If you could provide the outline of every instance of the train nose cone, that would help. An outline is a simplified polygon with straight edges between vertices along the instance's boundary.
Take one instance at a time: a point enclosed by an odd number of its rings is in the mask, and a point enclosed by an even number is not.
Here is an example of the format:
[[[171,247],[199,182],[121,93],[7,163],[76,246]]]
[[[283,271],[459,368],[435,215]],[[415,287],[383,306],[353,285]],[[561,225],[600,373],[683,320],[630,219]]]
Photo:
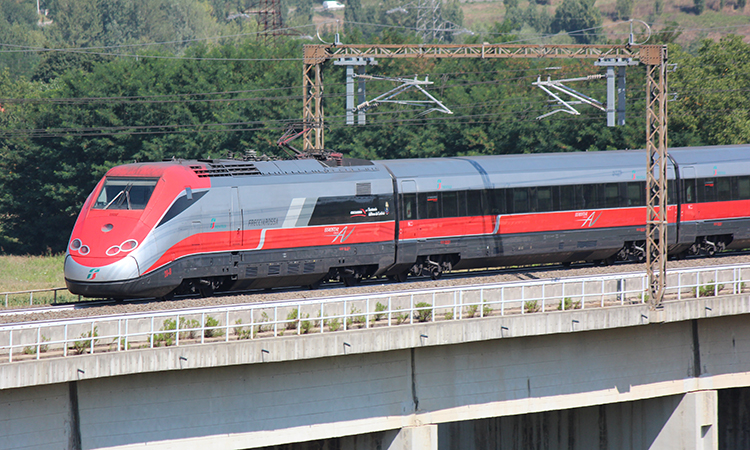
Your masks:
[[[96,266],[96,258],[90,258],[90,263],[86,265],[79,264],[68,254],[65,259],[64,268],[65,278],[72,281],[89,282],[93,283],[131,280],[140,276],[138,265],[135,259],[130,255],[113,263],[101,266]]]

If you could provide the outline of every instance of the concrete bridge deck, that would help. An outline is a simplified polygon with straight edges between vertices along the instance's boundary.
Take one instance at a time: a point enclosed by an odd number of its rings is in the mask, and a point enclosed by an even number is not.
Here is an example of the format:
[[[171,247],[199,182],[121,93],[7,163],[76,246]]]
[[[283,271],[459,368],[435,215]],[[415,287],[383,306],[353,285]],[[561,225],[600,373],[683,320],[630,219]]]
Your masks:
[[[266,339],[135,350],[0,364],[0,435],[4,437],[2,448],[134,449],[139,448],[170,448],[233,449],[270,447],[299,442],[295,448],[414,449],[545,448],[718,448],[719,442],[748,443],[747,419],[736,419],[747,411],[747,388],[750,384],[750,296],[742,294],[668,302],[658,311],[641,304],[591,309],[481,318]],[[721,427],[718,420],[722,410],[734,425]]]

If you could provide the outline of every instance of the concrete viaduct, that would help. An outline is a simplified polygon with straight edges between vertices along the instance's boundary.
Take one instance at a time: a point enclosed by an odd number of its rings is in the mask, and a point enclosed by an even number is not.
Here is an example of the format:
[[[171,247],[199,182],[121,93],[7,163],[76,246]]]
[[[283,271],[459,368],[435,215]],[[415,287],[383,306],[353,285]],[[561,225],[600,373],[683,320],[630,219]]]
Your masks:
[[[667,302],[662,309],[652,310],[645,304],[418,324],[331,333],[116,352],[0,364],[0,447],[7,449],[244,449],[257,448],[298,450],[327,449],[383,450],[422,449],[685,449],[750,448],[750,295],[739,295]]]

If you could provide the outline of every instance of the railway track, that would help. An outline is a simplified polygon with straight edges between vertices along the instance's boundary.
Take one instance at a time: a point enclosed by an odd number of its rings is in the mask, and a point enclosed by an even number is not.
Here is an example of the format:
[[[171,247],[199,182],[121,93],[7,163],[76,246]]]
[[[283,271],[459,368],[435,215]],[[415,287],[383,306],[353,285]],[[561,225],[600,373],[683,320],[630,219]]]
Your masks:
[[[290,288],[218,294],[211,297],[185,296],[168,301],[153,299],[112,300],[108,299],[4,310],[0,312],[0,323],[13,323],[64,318],[84,317],[128,313],[238,304],[246,304],[350,295],[382,293],[429,288],[462,286],[532,280],[590,276],[643,271],[646,265],[638,263],[620,263],[609,266],[596,266],[592,264],[580,264],[567,269],[561,265],[477,270],[446,273],[440,281],[427,278],[411,278],[403,283],[390,282],[384,279],[368,280],[355,287],[346,287],[340,284],[323,285],[319,290],[307,290],[299,288]],[[678,261],[669,261],[668,268],[696,268],[720,265],[750,263],[750,252],[726,252],[710,258],[694,258]]]

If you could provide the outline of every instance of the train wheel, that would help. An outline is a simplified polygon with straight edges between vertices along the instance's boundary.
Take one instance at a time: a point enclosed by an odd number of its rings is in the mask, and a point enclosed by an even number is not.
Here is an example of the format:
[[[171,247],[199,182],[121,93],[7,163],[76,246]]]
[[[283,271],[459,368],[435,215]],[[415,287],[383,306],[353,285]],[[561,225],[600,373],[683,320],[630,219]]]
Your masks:
[[[436,267],[432,269],[430,273],[430,276],[432,280],[437,280],[441,278],[442,276],[442,271],[440,270],[441,269]]]
[[[198,288],[201,297],[209,297],[213,294],[214,290],[212,284],[207,284],[209,285],[200,285]]]

